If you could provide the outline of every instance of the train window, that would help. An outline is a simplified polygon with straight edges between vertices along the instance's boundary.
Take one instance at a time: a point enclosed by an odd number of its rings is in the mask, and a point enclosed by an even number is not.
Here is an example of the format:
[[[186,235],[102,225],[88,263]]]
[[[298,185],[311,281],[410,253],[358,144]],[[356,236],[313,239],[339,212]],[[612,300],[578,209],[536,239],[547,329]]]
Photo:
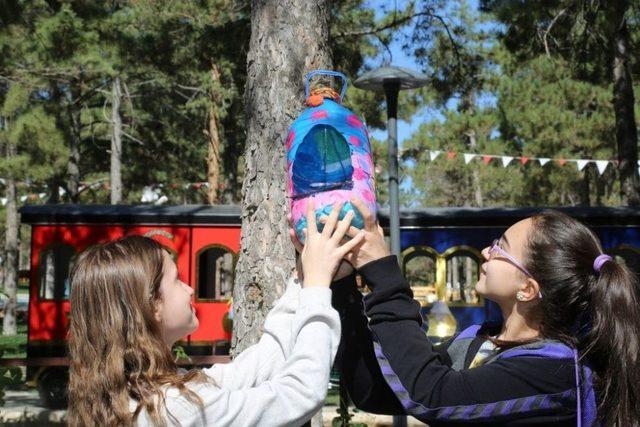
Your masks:
[[[39,278],[39,299],[48,299],[61,300],[68,299],[70,290],[69,283],[69,275],[74,256],[76,255],[74,248],[68,245],[59,245],[48,248],[40,253],[38,270]]]
[[[448,255],[446,259],[446,273],[445,296],[446,302],[454,304],[471,305],[476,305],[481,303],[480,298],[475,289],[478,278],[480,254],[463,250],[459,250]]]
[[[423,305],[431,304],[437,300],[436,279],[436,256],[435,252],[429,248],[421,247],[412,247],[405,251],[403,255],[403,268],[405,276],[412,289],[415,299]]]
[[[234,253],[223,247],[217,246],[204,249],[197,255],[197,298],[207,300],[223,300],[232,298],[232,291],[234,276],[235,258]]]

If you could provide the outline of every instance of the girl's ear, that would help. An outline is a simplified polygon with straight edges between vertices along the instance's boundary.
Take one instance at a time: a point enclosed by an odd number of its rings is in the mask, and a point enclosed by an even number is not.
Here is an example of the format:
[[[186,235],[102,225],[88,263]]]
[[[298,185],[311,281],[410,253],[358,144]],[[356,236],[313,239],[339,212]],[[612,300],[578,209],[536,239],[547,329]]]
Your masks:
[[[159,298],[153,302],[154,318],[160,323],[162,320],[162,313],[163,303],[161,298]]]
[[[532,301],[538,299],[540,294],[540,288],[539,284],[535,279],[531,278],[527,278],[518,292],[518,294],[524,296],[518,301]]]

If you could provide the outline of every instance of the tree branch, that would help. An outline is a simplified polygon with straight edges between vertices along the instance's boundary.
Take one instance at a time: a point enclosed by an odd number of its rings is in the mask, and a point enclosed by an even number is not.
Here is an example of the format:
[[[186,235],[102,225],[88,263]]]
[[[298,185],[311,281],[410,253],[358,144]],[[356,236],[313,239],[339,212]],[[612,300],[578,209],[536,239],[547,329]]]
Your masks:
[[[563,8],[552,20],[545,31],[543,35],[543,42],[545,49],[546,54],[550,59],[551,55],[547,38],[551,30],[561,16],[565,14],[568,9],[568,6],[567,8]]]
[[[350,37],[357,37],[369,35],[375,35],[386,30],[399,26],[403,24],[421,16],[429,16],[434,18],[438,16],[429,11],[420,12],[412,14],[402,17],[398,18],[394,17],[394,18],[390,23],[383,25],[379,27],[373,28],[367,30],[348,32],[342,32],[335,35],[335,38]]]

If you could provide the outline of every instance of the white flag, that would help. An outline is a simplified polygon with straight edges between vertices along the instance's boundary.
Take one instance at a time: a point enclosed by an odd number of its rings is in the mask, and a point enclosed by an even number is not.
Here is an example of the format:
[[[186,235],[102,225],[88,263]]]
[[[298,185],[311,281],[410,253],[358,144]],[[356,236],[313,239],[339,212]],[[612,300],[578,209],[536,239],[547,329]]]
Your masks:
[[[541,166],[543,166],[551,160],[550,158],[538,158],[538,160]]]
[[[476,156],[476,154],[466,153],[465,152],[464,157],[465,164],[469,164]]]
[[[512,161],[514,157],[510,156],[501,156],[503,167],[507,167],[511,161]]]
[[[595,162],[600,176],[601,175],[605,172],[605,171],[609,163],[609,161],[607,160],[598,160],[596,161]]]
[[[441,152],[442,151],[430,151],[430,160],[433,161],[436,159]]]
[[[590,164],[590,160],[578,159],[580,160],[576,160],[578,171],[582,171],[589,162]]]

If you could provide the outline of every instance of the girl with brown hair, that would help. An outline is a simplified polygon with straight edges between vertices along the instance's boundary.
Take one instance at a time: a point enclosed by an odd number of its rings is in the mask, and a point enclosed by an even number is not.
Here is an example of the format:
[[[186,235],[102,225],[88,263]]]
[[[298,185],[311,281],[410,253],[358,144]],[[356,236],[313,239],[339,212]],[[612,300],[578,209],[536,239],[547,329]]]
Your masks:
[[[326,395],[329,373],[339,340],[340,328],[337,314],[331,306],[330,282],[343,256],[360,241],[362,235],[340,246],[353,215],[338,222],[338,210],[334,210],[322,232],[317,231],[311,206],[308,210],[309,227],[306,244],[300,258],[304,275],[302,285],[296,280],[291,280],[284,295],[267,317],[264,333],[259,343],[246,350],[230,363],[187,372],[178,369],[170,348],[180,338],[193,332],[199,325],[191,303],[193,290],[179,280],[176,267],[168,252],[154,240],[138,236],[131,236],[89,248],[79,256],[71,274],[70,374],[68,418],[71,426],[106,425],[214,425],[219,426],[300,425],[321,407]]]

